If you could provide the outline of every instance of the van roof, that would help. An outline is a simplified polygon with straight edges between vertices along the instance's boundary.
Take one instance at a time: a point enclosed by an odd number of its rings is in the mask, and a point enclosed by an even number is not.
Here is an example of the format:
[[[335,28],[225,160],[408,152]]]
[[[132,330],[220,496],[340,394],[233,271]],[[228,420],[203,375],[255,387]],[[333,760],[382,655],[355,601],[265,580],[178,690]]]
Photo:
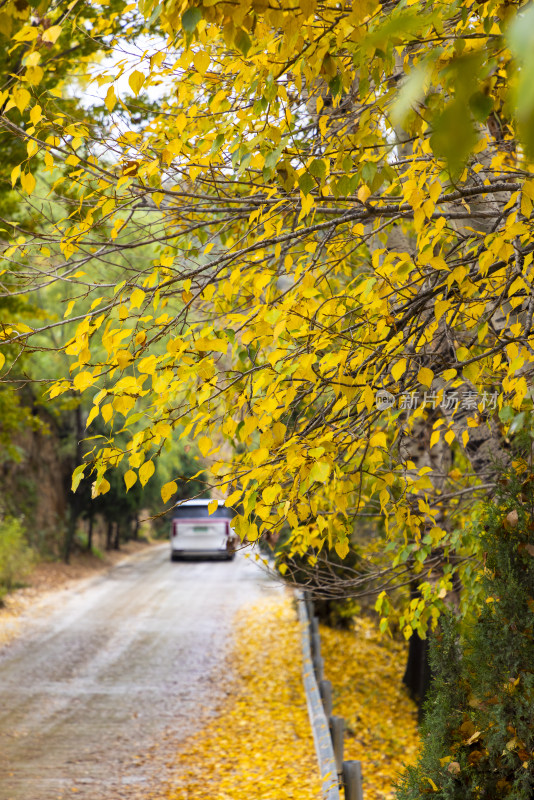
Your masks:
[[[207,506],[213,500],[209,499],[193,499],[191,500],[187,500],[181,503],[175,504],[175,507],[188,506]]]
[[[210,514],[208,508],[209,504],[214,500],[206,499],[185,500],[182,504],[175,504],[172,510],[172,515],[174,519],[185,519],[189,518],[200,519],[205,519],[209,518],[214,520],[219,519],[231,519],[235,514],[235,510],[227,507],[222,503]]]

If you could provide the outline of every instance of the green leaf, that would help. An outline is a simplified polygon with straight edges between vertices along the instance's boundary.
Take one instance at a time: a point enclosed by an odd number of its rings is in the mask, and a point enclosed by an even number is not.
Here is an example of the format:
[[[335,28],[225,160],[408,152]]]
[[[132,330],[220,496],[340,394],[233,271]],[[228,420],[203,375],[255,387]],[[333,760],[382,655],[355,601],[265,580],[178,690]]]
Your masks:
[[[234,43],[238,50],[246,57],[251,47],[251,41],[246,31],[241,28],[239,28],[236,33],[234,39]]]
[[[308,169],[309,173],[316,178],[321,179],[325,177],[326,173],[326,165],[324,161],[319,159],[314,159],[311,163]]]
[[[331,94],[335,97],[341,94],[343,87],[343,82],[342,77],[339,73],[330,80],[328,84]]]
[[[492,111],[494,105],[493,100],[490,96],[486,95],[482,92],[478,91],[473,94],[469,99],[469,106],[475,119],[480,122],[485,122]]]
[[[504,406],[499,412],[499,418],[503,423],[507,423],[511,421],[515,415],[514,409],[510,406]]]
[[[445,160],[452,175],[457,177],[461,172],[468,157],[477,141],[477,135],[472,121],[464,104],[459,100],[454,100],[448,104],[440,115],[435,119],[434,130],[430,140],[431,146],[436,156]]]
[[[307,196],[315,187],[315,182],[310,174],[307,172],[300,176],[298,182],[299,182],[299,186],[302,192]]]
[[[282,153],[283,147],[279,147],[272,151],[268,153],[268,154],[265,158],[265,167],[268,169],[273,169],[278,163]]]
[[[409,113],[415,104],[423,100],[425,93],[425,85],[430,66],[421,64],[414,68],[403,83],[391,108],[391,118],[394,125],[403,125]]]
[[[84,477],[84,473],[85,465],[80,465],[76,467],[73,473],[71,489],[75,493],[81,481]]]
[[[520,125],[520,135],[530,156],[534,155],[534,18],[534,5],[528,3],[523,13],[518,14],[508,30],[508,44],[520,67],[516,98],[517,108],[517,115]]]
[[[199,8],[193,7],[195,8],[190,8],[183,14],[182,19],[182,28],[188,33],[193,33],[202,18],[202,12]]]
[[[216,137],[213,143],[210,153],[210,155],[214,155],[219,150],[223,143],[225,139],[225,137],[224,133],[219,133]]]

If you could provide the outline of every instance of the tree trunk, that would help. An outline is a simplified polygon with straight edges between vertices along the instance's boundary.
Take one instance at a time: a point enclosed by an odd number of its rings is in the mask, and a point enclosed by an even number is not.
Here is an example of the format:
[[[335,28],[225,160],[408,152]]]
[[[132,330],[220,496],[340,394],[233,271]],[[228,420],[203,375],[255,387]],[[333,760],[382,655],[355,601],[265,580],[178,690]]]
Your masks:
[[[72,502],[69,508],[68,518],[63,547],[63,560],[67,565],[70,561],[70,558],[75,535],[77,516]]]
[[[69,511],[64,543],[63,550],[63,558],[65,563],[69,563],[75,536],[76,526],[80,511],[80,503],[79,496],[74,493],[70,492],[68,496],[69,498]],[[82,417],[81,404],[74,409],[75,417],[75,439],[74,468],[82,463],[82,449],[81,444],[84,434],[84,429],[82,421]]]
[[[426,699],[432,678],[432,674],[428,656],[429,652],[429,638],[422,639],[417,632],[414,632],[409,639],[409,646],[408,657],[405,672],[402,680],[406,686],[412,698],[419,705],[419,721],[422,717],[423,705]]]
[[[120,550],[120,523],[117,521],[115,524],[115,534],[114,538],[113,547],[116,550]]]
[[[113,525],[112,521],[108,520],[107,522],[106,539],[106,550],[108,551],[112,549],[112,541],[113,529]]]
[[[94,521],[94,517],[92,513],[91,513],[88,520],[89,526],[88,525],[87,546],[87,550],[90,554],[92,552],[93,538]]]

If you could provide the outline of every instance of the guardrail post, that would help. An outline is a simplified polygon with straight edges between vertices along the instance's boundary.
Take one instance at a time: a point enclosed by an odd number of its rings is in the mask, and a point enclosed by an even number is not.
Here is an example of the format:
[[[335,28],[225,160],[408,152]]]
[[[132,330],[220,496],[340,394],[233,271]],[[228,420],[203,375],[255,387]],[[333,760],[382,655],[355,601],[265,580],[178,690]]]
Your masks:
[[[337,771],[338,775],[341,776],[343,772],[344,738],[344,730],[345,724],[343,718],[338,716],[330,716],[330,728]]]
[[[314,614],[314,607],[310,592],[306,590],[303,594],[304,596],[304,600],[309,621],[313,618]]]
[[[332,685],[330,681],[324,679],[319,683],[319,688],[322,700],[325,713],[328,720],[332,714],[333,709],[332,694]]]
[[[342,778],[345,796],[345,800],[363,800],[361,765],[360,761],[353,760],[343,762]]]
[[[320,637],[319,633],[312,633],[311,639],[312,643],[312,652],[315,660],[319,660],[321,657],[321,646]]]

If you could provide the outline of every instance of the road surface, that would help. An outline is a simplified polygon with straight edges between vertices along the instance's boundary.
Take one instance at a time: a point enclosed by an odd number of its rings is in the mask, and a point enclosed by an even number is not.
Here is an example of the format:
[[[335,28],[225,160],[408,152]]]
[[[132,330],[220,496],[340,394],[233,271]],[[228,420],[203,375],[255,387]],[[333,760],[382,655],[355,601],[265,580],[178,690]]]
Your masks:
[[[158,741],[171,741],[173,752],[185,738],[200,728],[222,697],[225,662],[233,616],[241,606],[263,594],[279,591],[252,562],[239,554],[234,562],[170,562],[168,546],[158,546],[127,559],[108,573],[61,592],[23,625],[22,635],[0,653],[0,800],[54,800],[73,797],[95,800],[145,797],[155,778],[155,762],[145,756]]]

